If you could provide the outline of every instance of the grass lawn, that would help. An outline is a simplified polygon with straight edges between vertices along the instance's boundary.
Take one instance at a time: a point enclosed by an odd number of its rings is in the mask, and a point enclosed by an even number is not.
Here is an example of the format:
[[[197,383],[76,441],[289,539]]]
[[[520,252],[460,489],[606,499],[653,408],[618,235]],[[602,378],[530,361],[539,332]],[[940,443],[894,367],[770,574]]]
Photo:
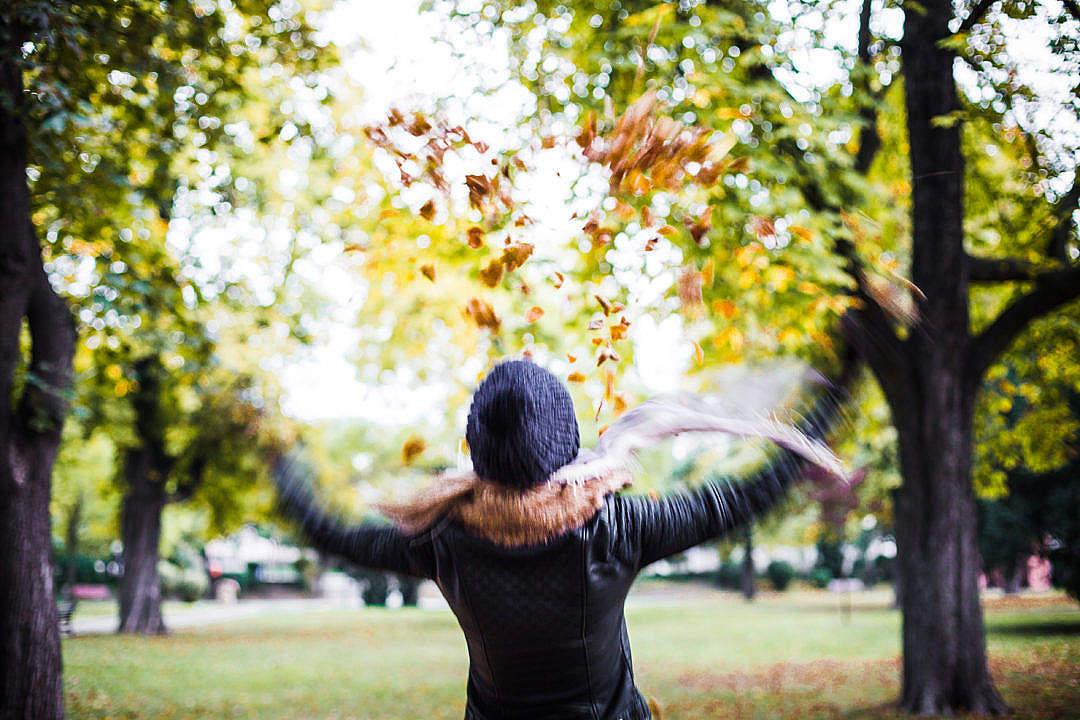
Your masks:
[[[465,646],[452,614],[440,611],[364,609],[263,616],[154,638],[91,636],[64,640],[65,683],[69,718],[461,718],[467,665]],[[636,595],[628,614],[639,687],[662,705],[664,720],[694,720],[702,718],[899,718],[888,706],[899,690],[899,617],[878,593],[866,596],[847,615],[841,611],[844,599],[822,593],[799,592],[762,597],[750,605],[731,595],[688,588],[668,589],[658,586]],[[1019,719],[1080,718],[1080,607],[1060,597],[989,601],[986,609],[993,676]]]

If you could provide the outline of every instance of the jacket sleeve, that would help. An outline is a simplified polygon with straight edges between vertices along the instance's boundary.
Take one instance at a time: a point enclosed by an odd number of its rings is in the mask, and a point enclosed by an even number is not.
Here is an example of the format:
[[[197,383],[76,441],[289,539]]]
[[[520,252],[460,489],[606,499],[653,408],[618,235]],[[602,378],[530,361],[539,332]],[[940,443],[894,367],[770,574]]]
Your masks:
[[[408,535],[392,525],[374,522],[347,524],[327,513],[318,503],[314,496],[309,481],[294,460],[277,460],[271,472],[278,489],[278,504],[283,514],[295,521],[311,543],[324,552],[341,557],[360,566],[431,579],[434,575],[434,552],[429,534]]]
[[[752,521],[772,508],[784,497],[792,484],[806,473],[809,463],[804,458],[788,450],[781,450],[762,468],[747,479],[733,482],[730,478],[713,479],[693,491],[672,494],[658,500],[642,497],[618,497],[622,504],[620,516],[632,544],[631,555],[636,558],[639,569],[651,563],[682,551],[708,540],[717,538]],[[819,397],[802,419],[800,429],[812,438],[823,439],[840,414],[847,395],[846,380],[843,384],[831,387]]]
[[[619,511],[639,569],[706,541],[718,538],[764,514],[783,498],[797,474],[797,461],[788,456],[781,462],[775,461],[767,468],[749,480],[733,482],[730,478],[714,478],[695,490],[670,494],[657,500],[644,496],[621,496],[616,499],[622,506]]]

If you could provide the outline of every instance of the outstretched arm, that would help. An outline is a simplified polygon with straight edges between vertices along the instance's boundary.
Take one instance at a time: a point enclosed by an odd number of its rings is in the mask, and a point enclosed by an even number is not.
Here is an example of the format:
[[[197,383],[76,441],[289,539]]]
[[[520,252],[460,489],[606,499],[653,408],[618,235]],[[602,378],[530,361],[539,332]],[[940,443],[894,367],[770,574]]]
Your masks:
[[[615,506],[622,526],[626,528],[634,547],[639,568],[709,540],[720,537],[744,525],[773,508],[786,494],[791,485],[806,473],[810,464],[805,458],[789,450],[781,450],[767,465],[746,480],[734,481],[728,478],[714,478],[693,491],[677,493],[656,500],[645,497],[617,497]],[[833,391],[821,397],[802,423],[800,429],[812,438],[822,439],[840,411],[841,391]]]
[[[298,523],[305,536],[319,549],[365,567],[432,579],[434,573],[433,549],[427,535],[409,536],[393,526],[372,523],[346,524],[326,512],[314,497],[307,471],[294,459],[278,458],[273,461],[272,475],[278,490],[278,504],[284,514]]]

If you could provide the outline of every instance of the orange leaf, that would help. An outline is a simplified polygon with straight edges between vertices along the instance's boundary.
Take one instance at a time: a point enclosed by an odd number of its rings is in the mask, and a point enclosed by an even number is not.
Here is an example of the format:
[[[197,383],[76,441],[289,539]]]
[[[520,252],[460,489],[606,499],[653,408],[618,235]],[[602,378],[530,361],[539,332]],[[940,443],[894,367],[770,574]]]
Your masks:
[[[508,272],[512,272],[522,265],[531,255],[534,249],[534,245],[527,243],[508,243],[504,249],[500,260],[505,265]]]
[[[498,260],[492,260],[486,267],[480,270],[480,277],[483,283],[488,287],[493,288],[498,285],[503,275],[503,266]]]
[[[486,328],[494,332],[498,331],[501,323],[490,304],[477,298],[473,298],[468,301],[465,312],[476,324],[480,328]]]
[[[477,249],[483,246],[484,242],[484,232],[482,228],[478,226],[472,226],[467,231],[467,241],[470,248]]]
[[[586,378],[581,372],[571,372],[567,377],[567,382],[579,383],[584,382]]]
[[[526,322],[531,323],[536,322],[539,318],[543,316],[544,310],[538,306],[534,306],[528,310],[525,316]]]
[[[559,289],[564,285],[565,277],[561,272],[555,271],[555,280],[553,284],[556,289]]]
[[[435,266],[429,263],[421,266],[420,270],[423,275],[430,281],[434,283],[436,279],[436,273]]]
[[[704,364],[704,358],[705,360],[704,352],[700,344],[695,341],[693,343],[693,353],[696,364],[700,367]]]

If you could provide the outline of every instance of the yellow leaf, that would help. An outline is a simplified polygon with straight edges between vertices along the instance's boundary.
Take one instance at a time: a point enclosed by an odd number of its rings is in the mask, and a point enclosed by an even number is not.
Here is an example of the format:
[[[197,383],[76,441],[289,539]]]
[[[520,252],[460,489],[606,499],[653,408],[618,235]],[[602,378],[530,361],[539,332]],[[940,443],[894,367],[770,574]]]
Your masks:
[[[699,367],[703,365],[705,358],[703,349],[698,342],[694,341],[693,344],[693,354],[695,362]]]
[[[426,442],[422,439],[416,436],[412,436],[406,440],[402,447],[402,460],[405,465],[411,465],[417,457],[426,450]]]
[[[567,377],[567,381],[574,383],[581,383],[585,381],[585,376],[580,372],[574,372],[570,373]]]

